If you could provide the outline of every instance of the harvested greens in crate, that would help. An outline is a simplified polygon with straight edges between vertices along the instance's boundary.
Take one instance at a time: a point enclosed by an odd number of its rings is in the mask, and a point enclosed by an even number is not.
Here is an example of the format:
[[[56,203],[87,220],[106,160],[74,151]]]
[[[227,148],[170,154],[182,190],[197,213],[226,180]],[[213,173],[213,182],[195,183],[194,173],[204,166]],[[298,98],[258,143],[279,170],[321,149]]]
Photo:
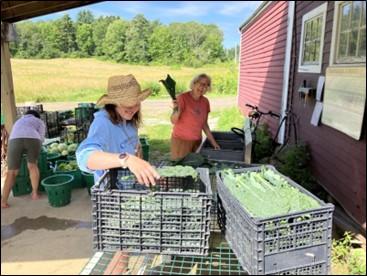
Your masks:
[[[221,171],[217,173],[219,217],[222,228],[225,232],[225,237],[242,265],[251,275],[264,274],[314,274],[324,275],[330,272],[330,262],[332,231],[332,219],[334,207],[332,204],[326,204],[290,179],[276,171],[272,166],[258,167],[241,169],[230,171]]]
[[[196,169],[197,177],[189,176],[180,177],[172,176],[163,177],[157,181],[157,185],[153,187],[147,187],[136,182],[129,170],[119,169],[107,171],[98,183],[92,189],[94,246],[96,250],[108,251],[125,250],[133,252],[155,253],[185,255],[207,255],[209,247],[210,221],[210,212],[212,196],[208,169]]]

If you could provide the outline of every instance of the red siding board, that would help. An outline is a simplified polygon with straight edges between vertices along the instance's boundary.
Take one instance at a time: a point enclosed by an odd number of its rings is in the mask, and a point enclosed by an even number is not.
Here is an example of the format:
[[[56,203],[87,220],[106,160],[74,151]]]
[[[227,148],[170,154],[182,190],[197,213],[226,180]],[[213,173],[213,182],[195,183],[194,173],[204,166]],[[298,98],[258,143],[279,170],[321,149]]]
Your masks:
[[[246,103],[251,103],[258,106],[263,110],[273,110],[275,113],[280,111],[281,104],[285,50],[287,35],[287,19],[288,3],[284,1],[277,2],[275,1],[267,7],[250,26],[242,30],[241,35],[241,42],[239,88],[239,93],[238,104],[244,114],[248,111],[245,106]],[[269,124],[271,130],[274,134],[278,125],[278,120],[271,120]]]
[[[353,218],[365,227],[366,203],[365,199],[366,189],[366,130],[364,130],[361,140],[357,141],[338,131],[322,124],[317,127],[312,126],[310,122],[315,102],[311,100],[305,104],[298,96],[297,90],[305,79],[310,86],[316,87],[319,75],[324,75],[329,62],[333,23],[334,1],[328,1],[324,39],[322,74],[306,73],[298,73],[298,61],[303,15],[324,3],[324,1],[295,1],[295,26],[296,33],[293,38],[295,43],[289,79],[290,101],[293,110],[299,117],[298,124],[299,138],[310,145],[312,157],[312,167],[314,174],[322,185],[330,192]],[[248,113],[244,103],[251,103],[266,111],[271,110],[279,112],[281,105],[283,82],[283,71],[287,33],[287,11],[288,5],[286,1],[274,1],[248,26],[241,31],[241,43],[238,104],[243,114]],[[269,124],[273,133],[279,122],[272,120]]]
[[[324,41],[322,69],[322,74],[314,74],[298,73],[298,62],[302,21],[302,16],[318,6],[324,3],[323,1],[308,1],[307,6],[304,1],[298,1],[296,5],[297,34],[296,39],[296,55],[295,77],[294,86],[290,88],[293,92],[292,94],[293,110],[299,117],[299,135],[303,141],[310,145],[312,157],[312,166],[313,172],[319,181],[336,199],[343,207],[359,224],[365,228],[366,218],[366,203],[365,199],[366,187],[366,137],[365,132],[359,141],[355,140],[348,136],[332,128],[322,124],[317,127],[310,126],[310,122],[315,101],[310,101],[306,104],[300,100],[296,92],[300,84],[305,80],[311,86],[316,87],[319,75],[325,75],[326,68],[329,66],[329,62],[333,22],[334,4],[331,0],[328,3]]]

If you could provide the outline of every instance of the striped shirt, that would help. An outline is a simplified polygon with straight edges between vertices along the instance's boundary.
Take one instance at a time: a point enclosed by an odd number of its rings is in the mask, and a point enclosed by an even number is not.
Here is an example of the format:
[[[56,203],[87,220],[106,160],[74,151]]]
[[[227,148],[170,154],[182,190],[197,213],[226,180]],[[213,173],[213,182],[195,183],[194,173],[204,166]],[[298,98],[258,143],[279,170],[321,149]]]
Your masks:
[[[41,140],[43,143],[45,136],[45,129],[46,131],[45,123],[40,119],[30,114],[28,114],[21,117],[21,118],[16,121],[12,128],[9,140],[13,139],[22,138],[32,138]]]

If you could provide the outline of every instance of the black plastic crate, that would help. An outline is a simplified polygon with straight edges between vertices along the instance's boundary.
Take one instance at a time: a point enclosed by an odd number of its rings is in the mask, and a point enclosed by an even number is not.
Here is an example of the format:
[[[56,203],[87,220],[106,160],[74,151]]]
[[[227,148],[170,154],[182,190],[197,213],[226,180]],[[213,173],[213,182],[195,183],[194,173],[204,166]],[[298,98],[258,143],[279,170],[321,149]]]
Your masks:
[[[146,187],[135,182],[134,178],[125,179],[132,174],[127,170],[118,169],[107,171],[91,190],[93,207],[93,222],[94,244],[95,249],[101,251],[108,251],[125,250],[131,252],[136,252],[187,255],[207,255],[209,247],[210,223],[210,213],[212,197],[208,169],[197,169],[199,176],[197,180],[191,178],[168,177],[159,180],[153,191]]]
[[[212,133],[217,142],[221,148],[220,150],[215,150],[212,146],[207,137],[204,141],[199,147],[198,152],[208,159],[214,160],[237,161],[244,161],[245,155],[245,148],[244,141],[237,135],[231,132],[216,132],[212,132]]]
[[[71,110],[65,110],[63,111],[59,111],[58,114],[58,118],[59,122],[69,119],[73,117],[73,111]]]
[[[58,118],[58,113],[57,111],[49,112],[51,111],[48,111],[40,113],[40,119],[45,122],[46,128],[46,138],[51,138],[58,137],[60,134],[60,126]]]
[[[75,109],[75,121],[77,128],[83,127],[87,124],[89,129],[89,127],[94,118],[94,115],[93,115],[97,110],[93,107],[78,107],[76,108]]]
[[[17,116],[18,118],[24,115],[27,111],[32,110],[39,111],[37,112],[42,113],[43,111],[43,105],[41,104],[34,104],[36,105],[24,106],[17,106],[16,109]]]
[[[334,208],[333,204],[327,204],[322,201],[287,177],[282,175],[288,182],[292,186],[316,200],[320,204],[319,208],[299,212],[295,212],[285,215],[266,218],[258,218],[252,217],[234,196],[230,192],[223,182],[221,176],[221,172],[217,172],[217,178],[219,198],[218,202],[219,222],[225,233],[225,237],[239,260],[240,264],[252,275],[265,274],[275,274],[324,275],[330,272],[331,249],[332,243],[332,219]],[[234,170],[236,174],[249,171],[260,171],[261,167]],[[267,167],[276,171],[271,165]]]

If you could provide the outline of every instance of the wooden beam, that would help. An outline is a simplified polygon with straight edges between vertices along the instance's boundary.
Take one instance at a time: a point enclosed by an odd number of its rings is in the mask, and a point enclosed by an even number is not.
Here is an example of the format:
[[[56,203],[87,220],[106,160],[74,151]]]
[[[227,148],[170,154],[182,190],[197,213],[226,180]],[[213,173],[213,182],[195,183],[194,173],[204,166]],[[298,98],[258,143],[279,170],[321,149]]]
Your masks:
[[[16,119],[16,109],[14,92],[13,83],[12,73],[10,59],[9,43],[2,39],[1,44],[1,98],[2,106],[5,118],[5,127],[8,133],[10,134],[13,125]]]
[[[53,13],[87,5],[97,3],[102,1],[29,1],[28,3],[20,5],[11,4],[10,6],[1,11],[1,16],[3,21],[11,23],[35,17]]]

